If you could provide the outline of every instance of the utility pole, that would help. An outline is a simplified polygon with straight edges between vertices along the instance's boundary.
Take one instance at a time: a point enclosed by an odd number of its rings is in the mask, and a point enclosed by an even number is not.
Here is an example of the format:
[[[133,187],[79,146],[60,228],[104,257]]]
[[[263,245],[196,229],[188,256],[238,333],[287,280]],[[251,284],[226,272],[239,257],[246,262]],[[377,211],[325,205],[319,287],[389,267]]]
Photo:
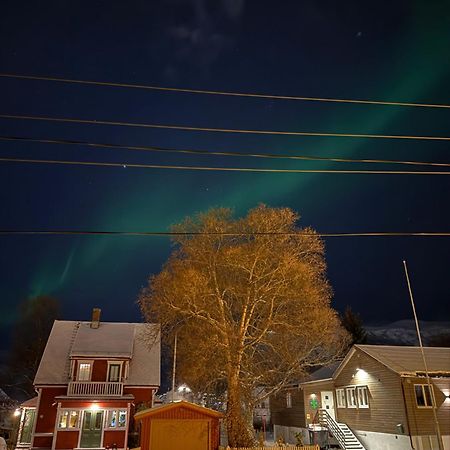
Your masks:
[[[175,389],[176,369],[177,348],[177,334],[176,332],[174,339],[174,346],[173,359],[172,378],[172,402],[174,402]]]
[[[426,359],[422,343],[422,340],[418,321],[413,297],[407,266],[405,259],[403,262],[407,283],[414,317],[418,339],[424,365],[428,388],[432,399],[432,408],[436,434],[438,443],[439,450],[444,450],[444,448],[437,415],[437,409],[436,400],[431,382],[429,375]]]

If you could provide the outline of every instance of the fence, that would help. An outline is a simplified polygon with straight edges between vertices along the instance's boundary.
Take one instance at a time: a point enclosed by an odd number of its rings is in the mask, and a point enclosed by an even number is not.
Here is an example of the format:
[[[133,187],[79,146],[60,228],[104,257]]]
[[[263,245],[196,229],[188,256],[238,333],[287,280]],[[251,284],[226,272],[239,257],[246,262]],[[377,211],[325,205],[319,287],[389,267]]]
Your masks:
[[[228,447],[219,447],[219,450],[320,450],[319,445],[307,445],[303,446],[287,445],[276,445],[272,446],[267,446],[245,447],[234,448]]]

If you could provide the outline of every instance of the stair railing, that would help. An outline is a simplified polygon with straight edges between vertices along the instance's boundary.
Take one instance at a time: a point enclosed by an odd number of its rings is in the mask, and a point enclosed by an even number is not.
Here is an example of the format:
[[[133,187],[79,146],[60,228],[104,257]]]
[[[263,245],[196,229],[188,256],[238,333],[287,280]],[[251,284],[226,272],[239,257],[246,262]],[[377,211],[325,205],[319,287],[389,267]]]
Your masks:
[[[319,409],[319,419],[320,423],[326,426],[339,443],[345,450],[346,444],[345,435],[341,429],[338,424],[328,413],[325,409]]]

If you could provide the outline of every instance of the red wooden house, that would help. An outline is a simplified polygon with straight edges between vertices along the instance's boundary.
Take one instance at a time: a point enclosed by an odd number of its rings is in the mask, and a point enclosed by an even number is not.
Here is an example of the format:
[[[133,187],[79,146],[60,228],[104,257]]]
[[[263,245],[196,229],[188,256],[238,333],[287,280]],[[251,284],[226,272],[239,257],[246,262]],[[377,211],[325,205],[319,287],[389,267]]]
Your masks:
[[[133,434],[133,414],[139,405],[152,406],[154,396],[160,384],[160,350],[159,343],[150,347],[148,339],[152,333],[158,333],[158,325],[135,323],[100,323],[99,318],[99,310],[94,310],[92,322],[55,321],[36,375],[34,383],[38,395],[35,418],[30,441],[30,447],[51,450],[85,448],[93,449],[106,448],[126,449]]]

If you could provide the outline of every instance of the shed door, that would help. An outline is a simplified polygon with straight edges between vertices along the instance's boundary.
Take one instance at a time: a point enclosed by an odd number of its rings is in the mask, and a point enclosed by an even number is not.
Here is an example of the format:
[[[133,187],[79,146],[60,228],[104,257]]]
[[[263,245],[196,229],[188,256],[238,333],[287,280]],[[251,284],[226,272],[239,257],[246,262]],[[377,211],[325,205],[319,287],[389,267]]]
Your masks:
[[[325,409],[330,416],[335,420],[334,400],[332,391],[322,391],[321,394],[321,399],[322,409]]]
[[[150,446],[148,450],[209,450],[209,420],[155,420],[151,420]]]

